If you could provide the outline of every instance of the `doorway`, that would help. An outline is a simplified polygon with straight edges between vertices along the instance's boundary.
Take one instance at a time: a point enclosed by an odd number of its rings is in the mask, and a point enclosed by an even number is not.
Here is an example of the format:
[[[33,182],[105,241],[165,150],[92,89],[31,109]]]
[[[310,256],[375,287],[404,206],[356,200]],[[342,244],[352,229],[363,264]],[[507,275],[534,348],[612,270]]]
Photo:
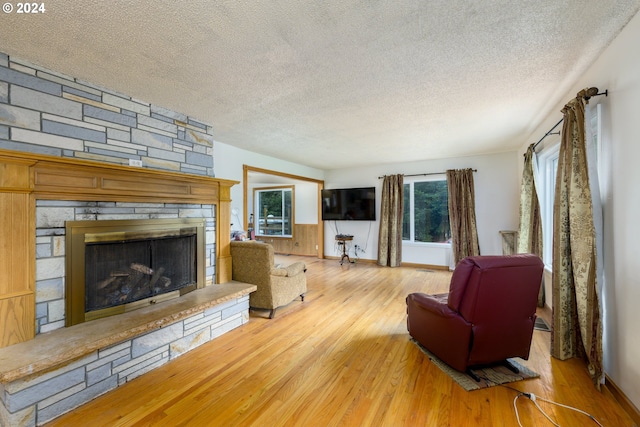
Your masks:
[[[298,255],[323,257],[324,228],[321,222],[321,191],[324,187],[324,181],[250,166],[243,164],[243,207],[244,229],[254,233],[254,238],[272,244],[276,253],[287,255]],[[291,234],[279,236],[255,234],[259,229],[254,222],[264,213],[255,206],[255,192],[271,188],[292,188],[294,201]]]

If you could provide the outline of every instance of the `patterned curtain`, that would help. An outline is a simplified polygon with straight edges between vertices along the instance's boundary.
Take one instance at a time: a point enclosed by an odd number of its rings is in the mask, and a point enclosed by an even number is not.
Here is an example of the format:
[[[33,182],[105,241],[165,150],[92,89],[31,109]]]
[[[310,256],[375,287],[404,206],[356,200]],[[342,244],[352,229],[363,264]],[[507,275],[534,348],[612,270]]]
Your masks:
[[[381,214],[379,231],[378,252],[378,264],[382,266],[396,267],[401,265],[402,253],[402,230],[404,198],[403,175],[399,174],[384,177],[383,183],[381,205]]]
[[[465,169],[461,170],[447,170],[448,201],[450,224],[451,230],[453,255],[455,264],[466,257],[480,255],[475,212],[475,198],[473,174],[473,169]]]
[[[528,147],[525,157],[520,196],[520,211],[517,253],[531,253],[542,257],[543,251],[543,243],[540,207],[534,176],[534,143]],[[541,286],[538,297],[538,306],[544,307],[545,303],[545,297],[544,286]]]
[[[558,165],[554,205],[553,272],[552,278],[553,298],[553,321],[551,339],[551,355],[562,360],[574,357],[586,358],[590,375],[598,390],[603,378],[602,351],[602,326],[596,276],[596,240],[593,217],[592,199],[589,180],[585,139],[585,91],[581,91],[576,99],[569,102],[563,109],[564,119]]]

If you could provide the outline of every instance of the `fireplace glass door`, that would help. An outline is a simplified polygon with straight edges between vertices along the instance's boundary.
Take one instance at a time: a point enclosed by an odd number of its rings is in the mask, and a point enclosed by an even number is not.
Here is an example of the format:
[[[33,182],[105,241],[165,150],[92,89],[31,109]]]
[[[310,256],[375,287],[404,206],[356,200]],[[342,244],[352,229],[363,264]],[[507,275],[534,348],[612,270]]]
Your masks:
[[[205,286],[205,270],[206,266],[205,251],[206,244],[205,229],[206,222],[204,218],[177,218],[171,219],[101,220],[66,221],[66,325],[70,326],[104,317],[116,315],[155,304],[165,302]]]
[[[188,236],[157,238],[119,242],[107,242],[87,243],[85,249],[85,311],[89,312],[130,303],[194,286],[197,280],[196,269],[196,234]]]

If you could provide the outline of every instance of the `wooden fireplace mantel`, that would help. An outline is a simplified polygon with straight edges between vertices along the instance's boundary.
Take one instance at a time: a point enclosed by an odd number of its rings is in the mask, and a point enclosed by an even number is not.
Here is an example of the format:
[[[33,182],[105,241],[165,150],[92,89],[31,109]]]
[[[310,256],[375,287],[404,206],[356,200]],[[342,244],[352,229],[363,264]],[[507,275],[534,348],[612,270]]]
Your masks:
[[[0,150],[0,325],[0,348],[32,339],[35,333],[35,201],[39,199],[62,200],[215,204],[216,211],[216,284],[231,281],[230,228],[231,219],[230,206],[230,190],[238,181],[165,171],[4,150]]]

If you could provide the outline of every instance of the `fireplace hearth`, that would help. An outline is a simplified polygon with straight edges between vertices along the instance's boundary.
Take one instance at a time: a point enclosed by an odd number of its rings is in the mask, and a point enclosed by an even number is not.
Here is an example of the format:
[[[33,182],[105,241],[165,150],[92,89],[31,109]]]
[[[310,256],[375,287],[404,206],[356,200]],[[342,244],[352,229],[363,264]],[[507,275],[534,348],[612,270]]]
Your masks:
[[[66,300],[67,308],[66,326],[122,313],[175,298],[204,286],[204,238],[205,220],[198,218],[182,219],[108,220],[93,221],[66,221],[67,267]]]

